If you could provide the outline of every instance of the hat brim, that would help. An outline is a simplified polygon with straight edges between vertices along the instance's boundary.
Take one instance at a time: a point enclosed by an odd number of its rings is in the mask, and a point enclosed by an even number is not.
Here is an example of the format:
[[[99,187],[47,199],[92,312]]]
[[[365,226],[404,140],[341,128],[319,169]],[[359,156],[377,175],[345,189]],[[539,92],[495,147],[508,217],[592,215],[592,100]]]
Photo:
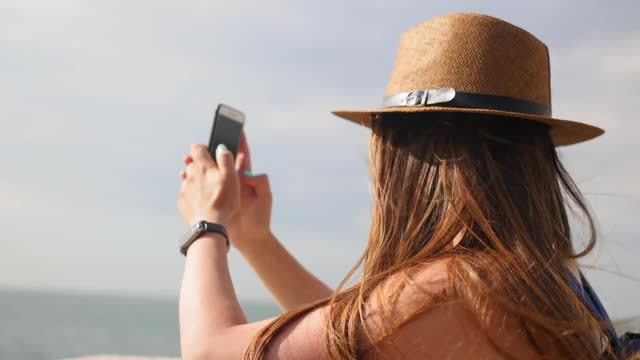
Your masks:
[[[551,126],[551,137],[555,146],[563,146],[570,145],[590,140],[603,134],[604,130],[598,127],[575,121],[552,118],[543,116],[496,110],[472,108],[461,108],[434,106],[429,106],[419,107],[390,107],[382,109],[372,110],[335,110],[330,112],[339,117],[370,128],[371,115],[379,113],[403,112],[407,113],[424,112],[459,112],[468,113],[491,114],[500,116],[520,118],[542,122]]]

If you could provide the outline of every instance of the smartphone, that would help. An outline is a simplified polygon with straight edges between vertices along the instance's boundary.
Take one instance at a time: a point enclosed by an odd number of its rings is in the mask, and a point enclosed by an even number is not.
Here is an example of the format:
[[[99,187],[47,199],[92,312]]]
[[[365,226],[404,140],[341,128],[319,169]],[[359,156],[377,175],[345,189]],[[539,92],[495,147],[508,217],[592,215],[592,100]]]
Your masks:
[[[216,158],[215,151],[218,145],[222,143],[232,152],[235,159],[240,143],[243,126],[245,121],[245,117],[243,113],[229,106],[223,104],[219,104],[216,110],[213,122],[208,149],[214,162]]]

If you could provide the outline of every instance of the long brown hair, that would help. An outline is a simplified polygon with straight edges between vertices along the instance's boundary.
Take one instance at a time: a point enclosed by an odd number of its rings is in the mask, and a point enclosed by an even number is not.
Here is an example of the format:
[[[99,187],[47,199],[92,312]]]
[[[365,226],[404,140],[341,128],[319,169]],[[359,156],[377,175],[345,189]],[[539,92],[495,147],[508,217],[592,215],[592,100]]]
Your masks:
[[[498,307],[519,320],[530,341],[541,357],[593,359],[602,358],[602,339],[606,339],[603,326],[593,317],[567,284],[565,261],[580,257],[592,250],[596,240],[595,224],[584,198],[560,161],[546,124],[495,116],[453,113],[384,114],[373,119],[370,152],[371,181],[373,186],[373,212],[369,242],[362,256],[332,297],[282,315],[259,333],[245,352],[244,359],[261,359],[270,340],[287,324],[313,309],[329,305],[326,339],[328,357],[332,359],[357,359],[364,354],[363,338],[375,343],[365,324],[365,306],[373,291],[393,274],[406,273],[408,283],[416,271],[442,259],[448,259],[448,288],[434,300],[443,301],[463,300],[482,325],[491,322],[489,307]],[[573,249],[568,210],[581,214],[588,227],[589,235],[579,251]],[[344,289],[345,282],[362,266],[362,277],[357,284]],[[611,347],[605,346],[605,354],[613,356]],[[516,357],[502,348],[505,357]],[[492,345],[500,348],[499,342]]]

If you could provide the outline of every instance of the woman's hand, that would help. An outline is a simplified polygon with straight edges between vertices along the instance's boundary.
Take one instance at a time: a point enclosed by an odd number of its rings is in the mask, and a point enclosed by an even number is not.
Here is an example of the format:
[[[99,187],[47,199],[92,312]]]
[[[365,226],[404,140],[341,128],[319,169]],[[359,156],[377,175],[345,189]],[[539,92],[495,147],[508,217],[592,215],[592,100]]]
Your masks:
[[[241,197],[240,204],[240,210],[230,219],[227,227],[230,237],[231,243],[242,253],[258,248],[261,242],[270,240],[271,231],[270,227],[272,200],[268,176],[266,174],[256,175],[251,175],[251,159],[248,145],[246,137],[243,132],[236,162],[236,169],[240,176]]]
[[[178,209],[189,226],[200,220],[222,223],[228,231],[231,244],[242,252],[258,248],[261,242],[266,241],[271,237],[270,225],[272,200],[268,177],[266,174],[252,175],[250,154],[246,138],[243,132],[235,164],[231,153],[225,149],[216,149],[217,166],[212,160],[205,145],[193,145],[190,154],[183,159],[187,169],[180,174],[183,180],[178,203]]]
[[[199,144],[193,144],[189,155],[185,156],[184,161],[186,169],[181,172],[182,184],[177,203],[178,209],[186,223],[190,226],[201,220],[218,223],[226,227],[233,221],[229,221],[240,211],[240,183],[232,153],[222,144],[216,150],[216,162],[213,161],[206,146]]]

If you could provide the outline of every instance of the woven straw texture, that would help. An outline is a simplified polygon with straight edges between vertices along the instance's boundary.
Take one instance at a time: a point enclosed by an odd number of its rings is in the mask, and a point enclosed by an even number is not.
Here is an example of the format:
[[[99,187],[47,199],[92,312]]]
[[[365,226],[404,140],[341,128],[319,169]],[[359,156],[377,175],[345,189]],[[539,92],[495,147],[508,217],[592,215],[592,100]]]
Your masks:
[[[545,105],[551,108],[550,70],[548,49],[545,44],[527,31],[500,19],[486,15],[470,13],[458,13],[435,18],[417,25],[401,35],[399,47],[389,83],[385,92],[385,96],[403,92],[451,87],[460,92],[503,96]],[[573,144],[591,139],[605,133],[602,129],[583,123],[543,116],[495,110],[438,106],[429,105],[416,107],[393,107],[369,110],[334,110],[333,114],[368,127],[373,114],[391,112],[464,112],[492,114],[544,122],[551,125],[551,134],[556,146]]]

